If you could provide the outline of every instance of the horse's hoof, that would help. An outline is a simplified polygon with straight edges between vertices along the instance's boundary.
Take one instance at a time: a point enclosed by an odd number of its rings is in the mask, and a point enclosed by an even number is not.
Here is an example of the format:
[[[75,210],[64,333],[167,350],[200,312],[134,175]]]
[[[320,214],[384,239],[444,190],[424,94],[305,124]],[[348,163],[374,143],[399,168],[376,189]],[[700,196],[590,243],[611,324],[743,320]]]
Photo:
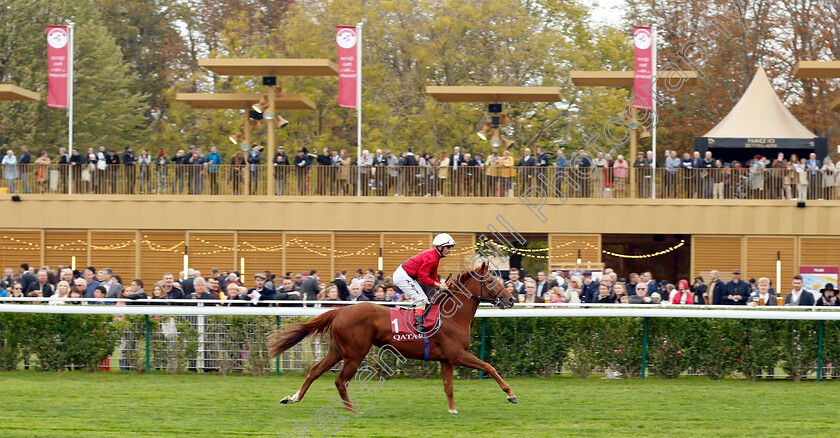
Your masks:
[[[287,396],[282,399],[281,399],[280,403],[283,404],[289,404],[290,402],[290,398],[291,397]]]
[[[518,401],[516,397],[511,397],[507,399],[510,402],[514,404],[518,404]]]
[[[457,414],[458,412],[457,410],[453,409],[449,409],[448,412],[452,414]]]

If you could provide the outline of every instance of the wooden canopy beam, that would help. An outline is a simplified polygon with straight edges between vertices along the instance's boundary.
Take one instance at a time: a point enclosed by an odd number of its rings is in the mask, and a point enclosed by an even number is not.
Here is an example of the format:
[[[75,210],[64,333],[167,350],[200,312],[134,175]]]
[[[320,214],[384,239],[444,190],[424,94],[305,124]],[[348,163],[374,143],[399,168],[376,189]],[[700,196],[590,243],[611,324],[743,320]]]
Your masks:
[[[10,84],[0,84],[0,101],[40,101],[40,93],[30,91]]]

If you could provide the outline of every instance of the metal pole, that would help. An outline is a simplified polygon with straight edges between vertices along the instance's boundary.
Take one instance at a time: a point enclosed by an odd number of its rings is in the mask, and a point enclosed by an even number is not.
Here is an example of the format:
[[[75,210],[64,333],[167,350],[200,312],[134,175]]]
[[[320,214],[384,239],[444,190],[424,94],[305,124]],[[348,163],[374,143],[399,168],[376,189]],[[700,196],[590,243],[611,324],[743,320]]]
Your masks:
[[[656,199],[656,168],[657,146],[657,142],[656,125],[658,121],[658,115],[655,102],[657,86],[657,82],[656,78],[657,72],[657,52],[656,29],[656,25],[652,25],[652,78],[654,78],[652,85],[651,106],[650,110],[653,112],[653,132],[651,133],[652,139],[652,147],[653,157],[651,181],[651,198]]]
[[[356,66],[357,70],[356,74],[357,78],[356,98],[357,120],[357,178],[358,182],[357,187],[357,196],[361,196],[362,192],[362,170],[359,164],[359,160],[361,156],[362,148],[362,24],[357,22],[356,31],[356,49],[357,47]]]
[[[818,348],[817,371],[817,382],[820,382],[822,377],[823,359],[823,347],[824,331],[825,321],[821,320],[819,323],[818,334]]]
[[[278,376],[280,375],[280,359],[279,354],[275,359],[275,375]],[[279,332],[280,326],[280,317],[279,315],[275,317],[275,322],[276,328]]]
[[[482,318],[481,341],[480,352],[480,358],[483,362],[485,359],[485,349],[486,333],[486,329],[487,317]],[[479,372],[479,379],[483,379],[484,372],[481,369]]]
[[[68,91],[68,157],[72,157],[73,145],[73,94],[74,68],[74,23],[71,22],[68,26],[69,34],[69,42],[68,55],[69,59],[68,66],[68,79],[67,81]],[[73,181],[72,170],[68,160],[68,180],[68,194],[72,194],[72,189]]]
[[[146,367],[145,365],[146,374],[150,374],[151,369],[150,368],[150,322],[149,315],[145,315],[145,355]]]
[[[641,378],[645,379],[646,375],[647,355],[648,346],[649,330],[649,317],[645,317],[644,320],[643,346],[642,355],[641,374]]]

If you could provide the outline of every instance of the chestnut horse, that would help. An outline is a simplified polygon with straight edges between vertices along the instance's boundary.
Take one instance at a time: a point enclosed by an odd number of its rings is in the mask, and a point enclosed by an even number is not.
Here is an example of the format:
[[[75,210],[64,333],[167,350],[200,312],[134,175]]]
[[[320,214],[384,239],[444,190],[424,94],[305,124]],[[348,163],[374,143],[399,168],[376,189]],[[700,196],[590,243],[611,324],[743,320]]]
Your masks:
[[[347,410],[353,411],[345,386],[353,377],[372,345],[381,347],[386,345],[398,351],[406,358],[424,359],[423,341],[393,342],[389,308],[371,303],[363,303],[329,311],[308,322],[293,324],[272,336],[268,344],[270,355],[275,357],[298,343],[310,334],[324,334],[330,331],[330,345],[328,353],[320,362],[312,367],[298,392],[281,400],[283,404],[301,401],[312,382],[343,359],[344,363],[335,383]],[[439,361],[450,413],[456,413],[453,395],[453,371],[455,364],[484,371],[495,379],[511,403],[518,402],[512,390],[492,366],[469,352],[471,325],[480,302],[489,302],[503,309],[514,306],[515,299],[504,287],[502,282],[490,272],[485,262],[478,268],[460,271],[455,277],[446,283],[448,288],[437,295],[434,301],[440,304],[442,322],[439,329],[429,334],[430,360]]]

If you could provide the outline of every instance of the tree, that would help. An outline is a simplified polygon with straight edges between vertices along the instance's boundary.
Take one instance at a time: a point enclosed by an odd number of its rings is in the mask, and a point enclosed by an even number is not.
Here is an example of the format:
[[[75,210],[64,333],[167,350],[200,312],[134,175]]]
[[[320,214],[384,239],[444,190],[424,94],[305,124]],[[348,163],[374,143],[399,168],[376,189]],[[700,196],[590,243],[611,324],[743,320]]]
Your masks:
[[[0,70],[0,82],[9,82],[40,93],[45,97],[47,74],[45,28],[46,23],[61,23],[71,19],[75,24],[74,144],[79,149],[100,144],[116,149],[135,145],[143,138],[142,115],[146,108],[143,97],[130,91],[129,66],[123,62],[121,51],[102,23],[99,13],[90,1],[59,0],[51,3],[48,9],[43,3],[20,0],[11,0],[11,5],[0,10],[0,19],[7,23],[0,31],[0,39],[4,48]],[[56,153],[59,147],[67,145],[67,120],[65,110],[46,108],[46,101],[36,103],[0,103],[0,144],[16,147],[26,144],[37,150],[42,149]]]

